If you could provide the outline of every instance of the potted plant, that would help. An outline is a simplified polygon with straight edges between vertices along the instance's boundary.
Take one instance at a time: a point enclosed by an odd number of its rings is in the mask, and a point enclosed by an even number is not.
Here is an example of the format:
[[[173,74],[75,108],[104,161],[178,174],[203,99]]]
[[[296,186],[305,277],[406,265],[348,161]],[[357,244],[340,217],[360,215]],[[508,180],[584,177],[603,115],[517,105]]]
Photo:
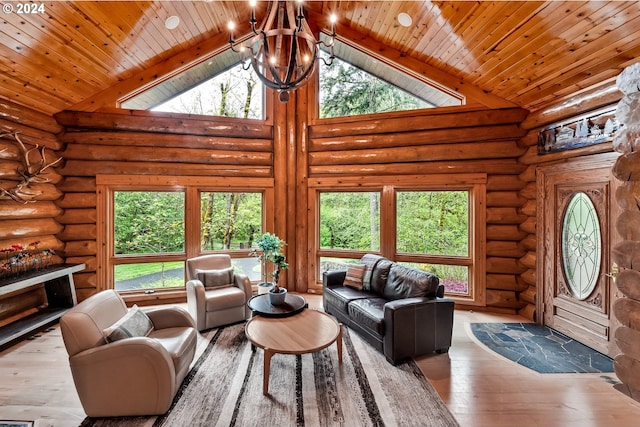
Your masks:
[[[275,305],[279,305],[283,303],[286,297],[287,290],[284,288],[282,288],[278,285],[279,277],[281,270],[288,268],[288,263],[286,262],[286,258],[284,254],[277,252],[273,258],[273,262],[276,268],[272,273],[274,280],[274,284],[268,291],[271,304]]]
[[[276,266],[276,270],[272,275],[277,284],[280,269],[289,267],[284,267],[276,262],[276,255],[278,254],[282,255],[282,263],[287,264],[284,261],[284,257],[281,253],[282,246],[287,244],[274,234],[268,232],[263,234],[254,242],[256,246],[250,251],[250,255],[260,258],[261,268],[262,280],[258,285],[258,293],[261,294],[273,287],[273,283],[267,280],[268,270],[268,262],[274,262]],[[261,292],[262,288],[266,291]]]

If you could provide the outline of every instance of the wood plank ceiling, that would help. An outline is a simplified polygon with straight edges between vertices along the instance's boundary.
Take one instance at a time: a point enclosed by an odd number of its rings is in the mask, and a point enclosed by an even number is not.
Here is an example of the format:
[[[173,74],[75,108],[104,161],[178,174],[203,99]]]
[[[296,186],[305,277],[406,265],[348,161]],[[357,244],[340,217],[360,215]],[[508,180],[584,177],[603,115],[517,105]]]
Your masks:
[[[545,2],[519,1],[339,1],[308,1],[306,6],[314,17],[336,13],[339,17],[338,33],[356,34],[437,68],[458,79],[532,111],[603,82],[611,82],[625,66],[635,62],[640,55],[640,1],[549,1]],[[17,3],[11,3],[13,11],[4,10],[0,17],[0,99],[4,98],[49,114],[70,108],[86,99],[163,62],[168,63],[182,50],[195,48],[211,38],[227,34],[226,24],[230,19],[240,24],[248,19],[249,7],[245,2],[201,1],[113,1],[42,2],[43,7],[33,13],[18,13]],[[167,30],[164,25],[166,18],[172,15],[180,16],[180,25],[175,30]],[[413,24],[407,27],[400,26],[396,17],[402,11],[413,17]]]

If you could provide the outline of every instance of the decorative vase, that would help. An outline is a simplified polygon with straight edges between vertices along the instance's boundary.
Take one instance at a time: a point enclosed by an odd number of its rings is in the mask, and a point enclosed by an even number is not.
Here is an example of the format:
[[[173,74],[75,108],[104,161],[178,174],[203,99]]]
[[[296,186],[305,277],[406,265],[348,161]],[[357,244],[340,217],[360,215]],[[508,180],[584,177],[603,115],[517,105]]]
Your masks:
[[[271,282],[262,282],[257,285],[258,293],[258,295],[261,295],[266,293],[272,289],[274,284]]]
[[[285,288],[281,288],[280,287],[279,292],[274,292],[272,288],[268,292],[269,297],[271,305],[280,305],[284,303],[286,296],[287,291]]]

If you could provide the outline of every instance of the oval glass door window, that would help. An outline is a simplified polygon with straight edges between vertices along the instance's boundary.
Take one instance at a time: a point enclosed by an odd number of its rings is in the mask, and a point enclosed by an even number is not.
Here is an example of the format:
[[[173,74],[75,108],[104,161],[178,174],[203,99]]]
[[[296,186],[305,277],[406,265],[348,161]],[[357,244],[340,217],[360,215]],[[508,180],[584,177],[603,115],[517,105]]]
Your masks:
[[[596,209],[589,197],[584,192],[578,192],[573,196],[568,204],[563,218],[562,241],[562,257],[564,272],[568,285],[577,299],[584,300],[593,292],[598,280],[601,263],[601,232]]]

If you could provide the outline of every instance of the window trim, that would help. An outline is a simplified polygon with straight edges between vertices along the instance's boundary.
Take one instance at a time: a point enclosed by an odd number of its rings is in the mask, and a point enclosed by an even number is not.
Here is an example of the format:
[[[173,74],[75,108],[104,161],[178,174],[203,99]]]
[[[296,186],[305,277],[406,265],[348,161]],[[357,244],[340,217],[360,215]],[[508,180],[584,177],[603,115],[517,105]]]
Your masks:
[[[250,248],[237,250],[219,251],[202,251],[200,247],[200,192],[263,192],[263,213],[262,224],[263,230],[274,230],[274,179],[268,178],[224,177],[164,176],[140,175],[97,175],[96,179],[97,237],[97,258],[96,287],[98,291],[114,288],[113,265],[146,262],[173,261],[183,261],[205,253],[229,253],[232,258],[249,256]],[[113,238],[114,232],[114,196],[115,191],[183,191],[185,195],[185,251],[181,253],[142,255],[115,255]],[[177,298],[184,298],[187,292],[183,289],[171,288],[154,290],[153,295],[146,294],[143,290],[119,291],[120,293],[138,301]]]
[[[320,193],[342,191],[381,191],[380,208],[380,250],[378,254],[398,262],[426,262],[440,264],[447,261],[454,265],[469,266],[470,296],[461,296],[454,294],[446,294],[451,298],[466,305],[482,306],[486,305],[486,258],[482,255],[486,253],[486,174],[478,174],[458,174],[452,175],[442,174],[371,177],[331,177],[315,179],[309,183],[308,216],[309,229],[308,234],[309,249],[308,276],[311,280],[309,288],[319,292],[322,288],[321,278],[318,273],[320,258],[328,256],[359,258],[370,251],[333,250],[321,249],[319,242],[320,206]],[[467,257],[449,257],[438,255],[421,255],[397,253],[396,246],[396,219],[394,214],[396,207],[395,191],[411,191],[440,191],[463,190],[469,191],[470,209],[469,253]]]

